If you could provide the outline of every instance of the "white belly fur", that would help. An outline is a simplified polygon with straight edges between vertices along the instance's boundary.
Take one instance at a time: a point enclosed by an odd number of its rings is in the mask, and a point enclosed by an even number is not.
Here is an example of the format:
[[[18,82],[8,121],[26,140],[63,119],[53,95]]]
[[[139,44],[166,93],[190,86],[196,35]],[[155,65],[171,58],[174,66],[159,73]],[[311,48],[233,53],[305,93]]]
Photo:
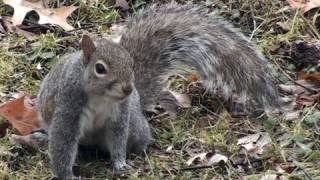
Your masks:
[[[113,102],[109,99],[104,97],[90,97],[88,103],[88,105],[84,108],[82,113],[80,117],[81,125],[81,131],[80,144],[87,145],[91,145],[100,144],[104,142],[102,141],[106,141],[105,132],[107,129],[108,122],[114,120],[118,113],[117,103]]]

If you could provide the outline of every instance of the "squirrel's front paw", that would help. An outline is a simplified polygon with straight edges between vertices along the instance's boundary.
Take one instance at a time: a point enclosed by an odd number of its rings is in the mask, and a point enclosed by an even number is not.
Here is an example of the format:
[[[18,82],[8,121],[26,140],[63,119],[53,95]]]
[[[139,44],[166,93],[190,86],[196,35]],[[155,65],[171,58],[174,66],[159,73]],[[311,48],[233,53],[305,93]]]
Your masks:
[[[122,171],[131,170],[132,168],[133,167],[129,165],[124,161],[118,161],[113,163],[113,167],[115,171]]]

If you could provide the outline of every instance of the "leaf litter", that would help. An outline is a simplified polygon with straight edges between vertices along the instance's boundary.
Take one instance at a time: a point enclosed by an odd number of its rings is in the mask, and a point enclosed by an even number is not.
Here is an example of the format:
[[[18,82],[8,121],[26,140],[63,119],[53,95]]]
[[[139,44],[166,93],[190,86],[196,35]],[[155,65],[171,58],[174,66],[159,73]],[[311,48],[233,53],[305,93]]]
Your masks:
[[[11,125],[16,129],[17,129],[19,133],[23,135],[27,135],[31,133],[34,129],[40,128],[40,124],[38,119],[37,112],[34,99],[31,99],[31,97],[27,95],[24,95],[16,99],[0,105],[0,115],[6,118]]]
[[[225,156],[221,154],[210,152],[206,152],[208,153],[200,153],[195,155],[189,159],[186,163],[189,166],[193,164],[199,164],[206,166],[213,166],[219,164],[221,162],[226,163],[228,160],[229,159]]]
[[[74,11],[79,7],[73,6],[63,6],[59,8],[47,8],[47,5],[44,5],[43,1],[39,0],[35,1],[21,0],[3,0],[3,4],[4,3],[13,7],[14,9],[14,13],[11,21],[14,27],[15,26],[21,25],[25,17],[28,12],[35,11],[39,16],[39,24],[52,24],[57,25],[61,27],[66,31],[75,29],[67,22],[67,17]]]
[[[264,150],[265,146],[270,145],[272,141],[268,133],[256,133],[258,134],[254,134],[243,137],[239,139],[238,140],[237,145],[239,145],[245,149],[249,154],[249,155],[254,156],[262,154]]]
[[[292,9],[294,10],[297,9],[301,9],[303,13],[305,13],[311,10],[311,9],[318,8],[320,7],[320,0],[287,0],[287,1]]]

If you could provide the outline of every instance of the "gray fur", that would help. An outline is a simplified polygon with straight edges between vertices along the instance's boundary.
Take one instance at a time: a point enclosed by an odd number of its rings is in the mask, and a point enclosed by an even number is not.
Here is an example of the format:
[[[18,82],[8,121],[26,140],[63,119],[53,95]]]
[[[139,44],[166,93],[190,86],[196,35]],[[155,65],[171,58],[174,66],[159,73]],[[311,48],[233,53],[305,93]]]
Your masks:
[[[84,57],[81,51],[64,56],[53,70],[46,77],[42,83],[38,97],[39,110],[44,126],[49,132],[49,153],[54,173],[60,178],[68,178],[72,176],[72,166],[76,157],[78,144],[91,145],[96,145],[109,152],[114,168],[118,170],[130,168],[126,163],[126,152],[145,151],[151,139],[149,125],[142,112],[158,102],[170,111],[176,111],[177,101],[168,91],[164,91],[164,80],[171,74],[186,66],[196,70],[209,89],[213,91],[218,87],[222,88],[227,96],[234,92],[239,94],[246,100],[247,96],[253,98],[259,103],[265,105],[277,105],[278,96],[273,83],[273,79],[268,72],[267,63],[263,57],[243,35],[237,32],[227,23],[219,19],[207,16],[197,8],[189,5],[181,6],[170,4],[165,6],[148,8],[129,20],[119,44],[112,43],[101,38],[95,42],[95,50],[91,55],[92,43],[88,42],[81,45],[83,49],[89,46]],[[100,62],[107,66],[108,72],[106,76],[101,76],[94,72],[95,64]],[[127,87],[132,86],[133,92],[129,95],[125,96],[123,87]]]
[[[138,93],[134,86],[131,94],[126,97],[121,91],[122,84],[133,83],[132,60],[126,51],[117,45],[102,39],[96,41],[97,48],[90,58],[88,63],[84,58],[81,51],[62,57],[57,65],[45,78],[42,83],[38,97],[39,114],[43,123],[43,127],[49,132],[49,154],[54,174],[59,178],[64,179],[72,177],[72,166],[76,158],[78,144],[87,145],[94,145],[100,147],[101,149],[109,152],[113,166],[117,170],[122,170],[130,168],[126,163],[126,152],[138,152],[145,151],[151,139],[149,125],[140,108],[140,98]],[[102,61],[108,65],[109,77],[102,79],[94,75],[94,64],[98,61]]]
[[[141,96],[143,109],[147,109],[161,98],[160,92],[164,86],[164,79],[181,69],[187,67],[197,71],[209,90],[213,91],[217,88],[221,88],[227,97],[230,97],[232,92],[241,95],[241,99],[247,100],[247,97],[253,98],[259,104],[265,106],[278,106],[278,95],[275,87],[273,83],[274,79],[270,74],[267,66],[267,62],[264,58],[244,36],[233,28],[230,24],[225,22],[220,18],[214,17],[210,17],[201,11],[198,7],[191,5],[180,6],[175,4],[170,4],[165,6],[154,6],[142,11],[128,21],[127,28],[123,34],[120,43],[130,53],[134,60],[134,69],[136,80],[136,85]]]

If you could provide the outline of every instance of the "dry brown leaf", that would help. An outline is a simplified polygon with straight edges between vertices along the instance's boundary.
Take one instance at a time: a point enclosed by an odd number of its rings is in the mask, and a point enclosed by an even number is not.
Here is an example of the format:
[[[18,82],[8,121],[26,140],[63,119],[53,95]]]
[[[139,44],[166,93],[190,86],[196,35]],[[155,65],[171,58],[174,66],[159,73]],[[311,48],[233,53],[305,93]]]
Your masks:
[[[169,91],[176,99],[181,107],[186,108],[192,107],[191,106],[191,101],[190,97],[186,94],[182,94],[177,92],[171,91]]]
[[[16,34],[24,36],[25,38],[29,40],[33,40],[36,36],[35,34],[21,29],[13,25],[12,21],[10,17],[2,17],[2,21],[7,31],[12,33],[16,33]]]
[[[39,24],[53,24],[58,25],[64,29],[68,31],[74,29],[72,26],[67,23],[67,18],[72,12],[78,8],[79,7],[73,6],[62,6],[64,7],[49,9],[51,8],[46,8],[42,1],[30,2],[31,1],[21,0],[3,0],[4,3],[13,7],[14,9],[14,13],[12,18],[12,22],[14,26],[20,25],[23,21],[25,17],[28,12],[33,11],[37,12],[39,16]]]
[[[312,95],[307,96],[305,95],[299,95],[297,98],[297,103],[302,105],[309,106],[315,105],[313,104],[317,101],[319,101],[320,97],[320,91],[319,93]]]
[[[262,154],[264,149],[266,145],[270,144],[272,142],[270,136],[266,133],[256,133],[258,134],[249,135],[239,139],[237,144],[245,148],[245,149],[250,155],[254,156],[258,154]]]
[[[194,82],[198,80],[198,78],[196,74],[189,74],[191,75],[187,76],[187,80],[191,82]]]
[[[0,108],[0,115],[7,119],[12,125],[12,126],[19,131],[22,135],[26,135],[30,133],[35,129],[39,128],[40,124],[38,119],[37,112],[34,101],[29,97],[31,96],[24,95],[23,96],[17,99],[13,100],[1,105]]]
[[[64,7],[52,9],[47,9],[39,12],[39,18],[40,16],[39,24],[47,24],[47,23],[51,24],[55,24],[60,26],[65,30],[69,31],[74,29],[72,26],[67,23],[67,18],[72,12],[78,8],[79,7],[73,6],[64,6]]]
[[[300,71],[299,74],[299,79],[306,80],[316,81],[320,82],[320,72],[307,73],[303,71]]]
[[[200,165],[211,166],[221,163],[219,162],[222,162],[226,163],[228,160],[229,159],[225,156],[220,154],[212,153],[214,152],[209,152],[207,153],[201,153],[197,154],[189,159],[186,163],[189,167],[192,164],[197,164],[195,163],[199,162],[202,164]]]
[[[300,8],[303,13],[305,13],[311,10],[312,9],[319,7],[320,7],[320,0],[287,0],[287,1],[292,9],[294,10]]]
[[[308,87],[306,88],[312,89],[319,92],[320,91],[319,80],[318,82],[316,81],[299,80],[295,82],[301,85],[294,84],[291,83],[291,82],[287,84],[280,84],[279,87],[281,91],[291,94],[299,94],[308,92],[308,91],[303,87]]]

